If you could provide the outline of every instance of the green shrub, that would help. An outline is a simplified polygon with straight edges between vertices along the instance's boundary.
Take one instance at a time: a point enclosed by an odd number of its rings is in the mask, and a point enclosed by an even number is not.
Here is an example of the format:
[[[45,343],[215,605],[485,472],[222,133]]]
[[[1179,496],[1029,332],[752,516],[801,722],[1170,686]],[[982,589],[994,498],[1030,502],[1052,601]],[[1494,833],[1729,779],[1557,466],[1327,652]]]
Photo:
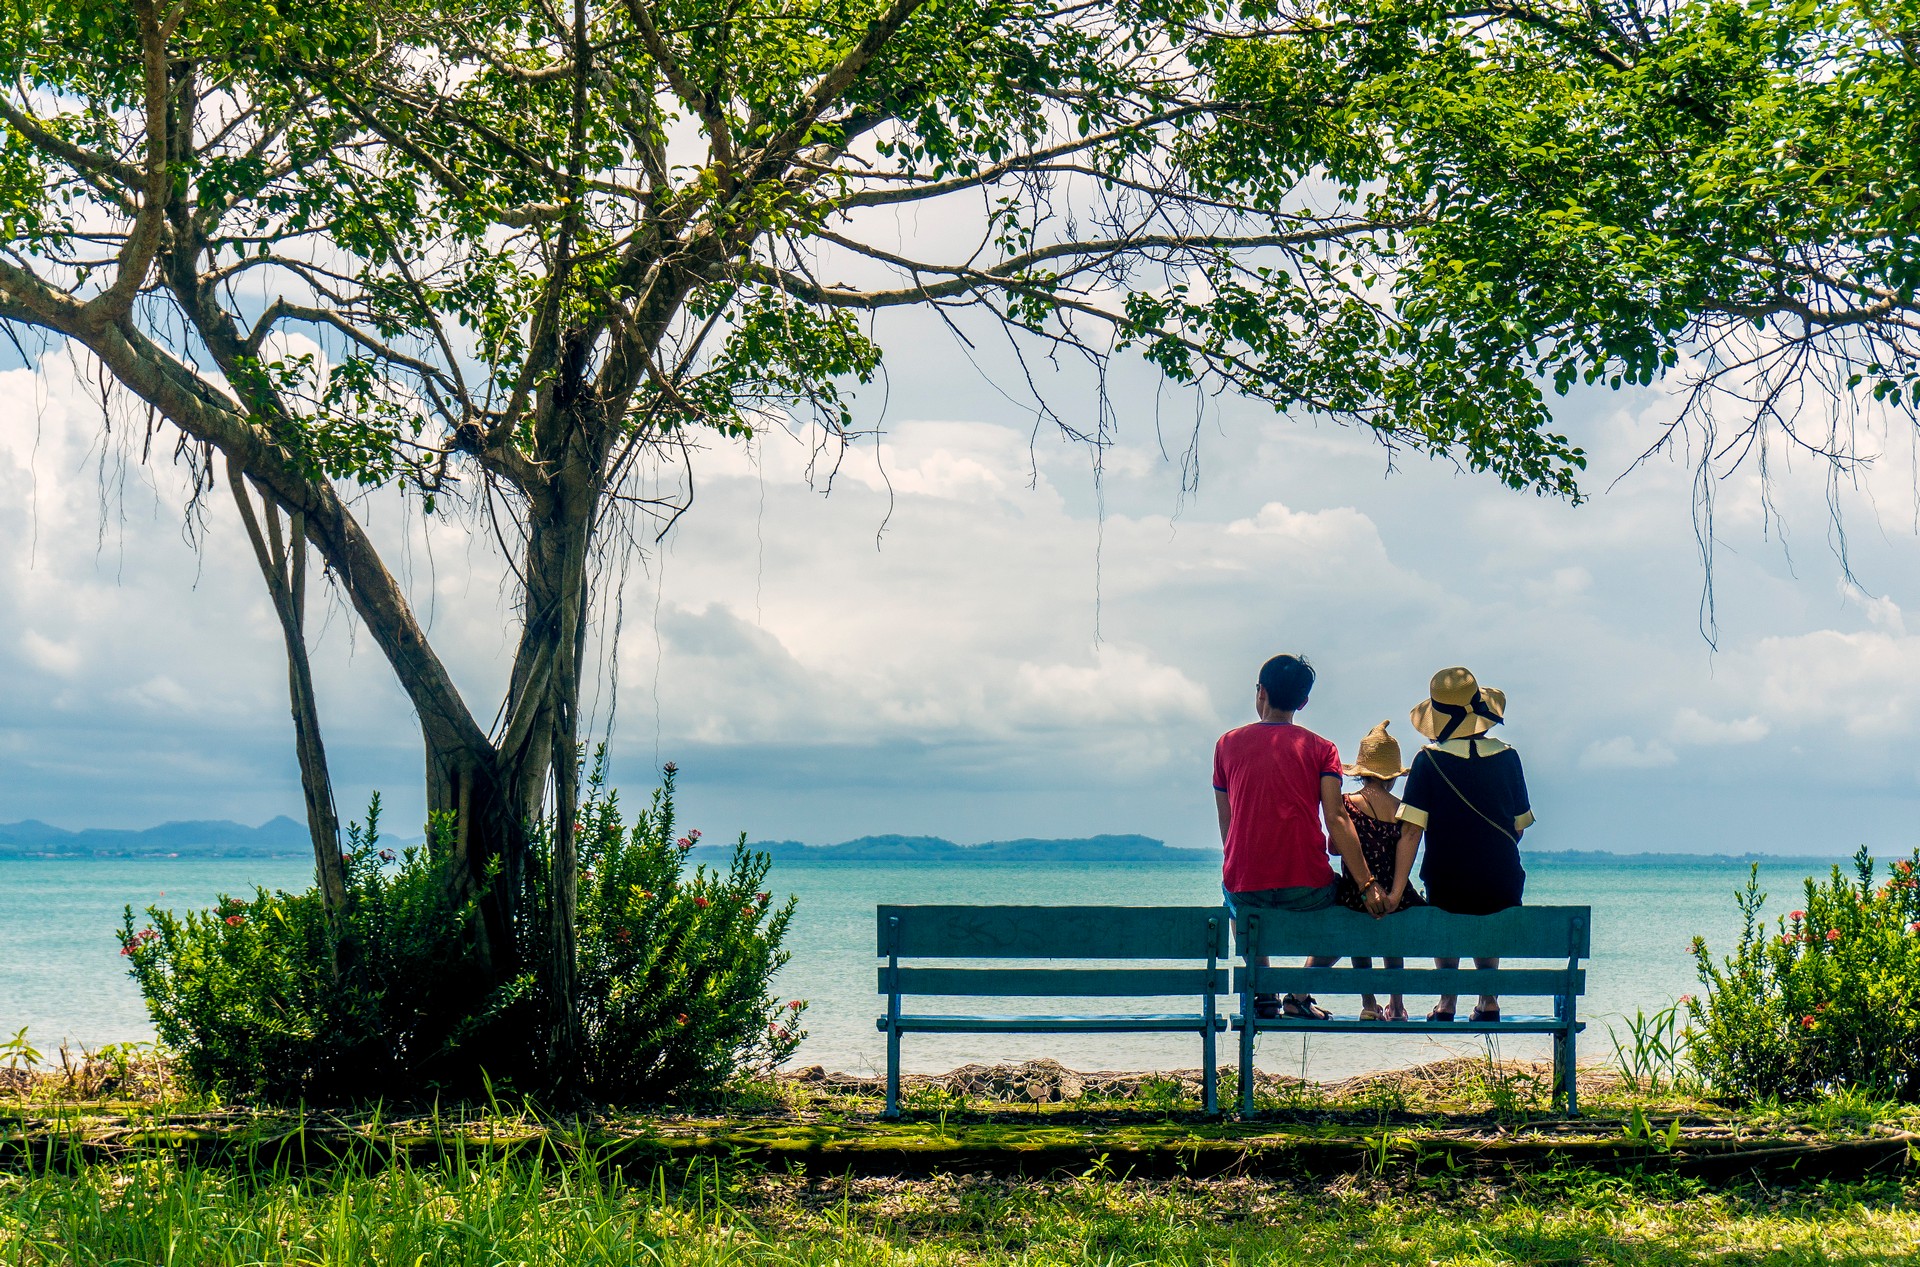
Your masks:
[[[596,765],[581,814],[578,950],[580,1009],[588,1091],[603,1099],[645,1103],[715,1091],[737,1074],[766,1074],[793,1052],[802,1037],[800,1000],[783,1003],[767,989],[772,976],[791,957],[781,947],[796,905],[792,897],[776,909],[764,885],[771,858],[748,850],[741,835],[726,874],[699,865],[689,877],[684,870],[686,857],[701,836],[697,829],[675,837],[674,766],[666,766],[664,783],[628,829],[623,827],[617,795],[605,790],[602,769]]]
[[[1860,1089],[1907,1102],[1920,1101],[1920,851],[1891,865],[1887,880],[1876,888],[1874,863],[1863,846],[1855,858],[1856,879],[1847,881],[1837,865],[1827,881],[1806,880],[1804,906],[1776,919],[1770,931],[1760,913],[1767,896],[1758,889],[1757,866],[1739,898],[1744,930],[1733,954],[1716,966],[1703,939],[1695,939],[1694,950],[1705,996],[1689,1000],[1691,1057],[1698,1074],[1713,1090],[1738,1099],[1804,1100],[1843,1089]]]
[[[379,799],[375,795],[365,826],[351,826],[345,854],[348,900],[337,943],[317,889],[295,894],[257,888],[251,900],[223,895],[215,908],[183,916],[149,907],[147,926],[136,930],[132,907],[126,909],[119,939],[162,1041],[180,1056],[190,1082],[203,1089],[274,1100],[331,1102],[385,1096],[404,1097],[460,1076],[462,1040],[475,1037],[489,1006],[503,1001],[475,989],[482,975],[475,951],[473,910],[451,902],[435,850],[409,849],[398,855],[379,844]]]
[[[451,899],[440,825],[429,824],[430,846],[397,852],[380,846],[376,796],[365,825],[349,828],[347,904],[338,929],[331,927],[317,889],[295,894],[257,889],[252,900],[223,896],[215,908],[179,916],[150,907],[143,928],[127,908],[119,938],[162,1041],[180,1056],[187,1078],[200,1089],[271,1101],[320,1103],[472,1096],[503,1087],[539,1094],[559,1088],[620,1104],[652,1103],[709,1092],[739,1073],[762,1072],[789,1055],[800,1039],[801,1004],[783,1004],[768,992],[769,979],[788,957],[780,948],[794,903],[774,908],[763,887],[770,859],[737,846],[726,874],[703,867],[683,873],[695,832],[675,841],[671,765],[663,786],[629,832],[597,766],[582,807],[577,941],[579,1068],[557,1068],[549,1042],[555,1005],[532,968],[491,987],[478,947],[478,911]],[[527,915],[512,931],[520,964],[546,963],[550,912],[540,881],[548,854],[543,829],[535,843]]]

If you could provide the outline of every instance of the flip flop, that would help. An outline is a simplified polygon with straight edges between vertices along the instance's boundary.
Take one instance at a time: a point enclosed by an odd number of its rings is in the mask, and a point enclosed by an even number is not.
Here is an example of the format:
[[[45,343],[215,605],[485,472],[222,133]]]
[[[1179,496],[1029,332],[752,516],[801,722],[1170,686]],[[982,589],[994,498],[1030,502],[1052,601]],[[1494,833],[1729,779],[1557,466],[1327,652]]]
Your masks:
[[[1452,1023],[1455,1019],[1455,1013],[1450,1010],[1443,1010],[1436,1007],[1428,1013],[1426,1020],[1431,1023]]]
[[[1476,1006],[1471,1013],[1471,1021],[1476,1022],[1498,1022],[1501,1018],[1499,1008],[1485,1009]]]
[[[1388,1023],[1403,1023],[1409,1021],[1409,1015],[1404,1006],[1398,1007],[1389,1006],[1385,1011],[1384,1018]]]
[[[1331,1015],[1327,1010],[1318,1006],[1313,996],[1301,996],[1287,995],[1283,1001],[1283,1014],[1289,1018],[1312,1019],[1330,1019]]]
[[[1359,1011],[1358,1019],[1362,1021],[1377,1022],[1383,1021],[1385,1017],[1382,1009],[1377,1006],[1364,1007]]]

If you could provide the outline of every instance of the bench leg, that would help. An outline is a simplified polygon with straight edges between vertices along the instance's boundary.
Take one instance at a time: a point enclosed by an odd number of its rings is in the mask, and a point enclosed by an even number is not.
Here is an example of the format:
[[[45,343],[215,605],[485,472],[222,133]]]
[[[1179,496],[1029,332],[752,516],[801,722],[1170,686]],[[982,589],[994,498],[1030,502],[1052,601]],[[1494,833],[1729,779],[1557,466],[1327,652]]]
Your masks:
[[[900,1068],[900,1035],[898,1029],[889,1027],[887,1038],[887,1079],[885,1117],[896,1118],[900,1115],[899,1100]]]
[[[1203,1032],[1203,1100],[1205,1114],[1216,1117],[1219,1113],[1217,1090],[1217,1063],[1216,1034],[1213,1015],[1210,1008],[1206,1026]]]
[[[1564,1037],[1564,1091],[1566,1111],[1569,1117],[1578,1116],[1577,1085],[1576,1035],[1570,1023]]]
[[[1242,1026],[1239,1045],[1239,1095],[1241,1117],[1251,1117],[1254,1111],[1254,1052],[1255,1030],[1253,1009],[1250,995],[1242,995]]]

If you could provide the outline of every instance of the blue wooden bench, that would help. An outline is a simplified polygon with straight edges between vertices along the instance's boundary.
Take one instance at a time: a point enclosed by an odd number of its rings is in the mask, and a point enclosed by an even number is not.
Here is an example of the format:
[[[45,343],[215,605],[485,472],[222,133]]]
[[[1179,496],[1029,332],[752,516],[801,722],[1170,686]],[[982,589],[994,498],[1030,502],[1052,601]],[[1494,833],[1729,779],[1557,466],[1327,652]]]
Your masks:
[[[1226,955],[1228,915],[1221,907],[882,906],[877,910],[879,985],[888,1009],[877,1025],[887,1036],[887,1117],[899,1115],[900,1041],[906,1033],[1193,1033],[1201,1038],[1205,1110],[1218,1113],[1215,1038],[1227,1025],[1218,1003],[1229,991],[1228,971],[1218,962]],[[1187,1009],[1169,1013],[1076,1015],[1053,1012],[1037,1015],[923,1013],[907,1011],[907,1000],[915,996],[1050,999],[1186,998]],[[922,966],[908,960],[1046,960],[1045,966]],[[1158,966],[1053,966],[1059,960],[1171,961]]]
[[[1575,1011],[1586,982],[1581,962],[1590,956],[1591,908],[1583,906],[1523,906],[1484,916],[1455,915],[1422,906],[1378,920],[1342,907],[1306,913],[1244,908],[1236,929],[1236,951],[1252,966],[1261,955],[1294,960],[1293,966],[1239,967],[1234,974],[1240,1010],[1231,1023],[1240,1032],[1239,1081],[1242,1114],[1252,1113],[1254,1040],[1259,1032],[1362,1032],[1370,1034],[1547,1034],[1553,1038],[1554,1086],[1570,1115],[1576,1112],[1575,1037],[1584,1028]],[[1460,995],[1456,1022],[1428,1022],[1410,999],[1408,1022],[1362,1021],[1356,1015],[1320,1020],[1301,1018],[1254,1018],[1254,993],[1317,995],[1323,1007],[1329,998],[1370,992],[1377,996],[1398,992],[1427,999],[1442,994]],[[1376,966],[1366,971],[1347,966],[1306,969],[1298,961],[1307,956],[1373,957]],[[1502,1019],[1476,1023],[1468,1019],[1478,994],[1502,995]],[[1433,957],[1456,957],[1469,964],[1474,956],[1502,958],[1498,969],[1434,969]],[[1552,998],[1552,1014],[1522,1015],[1507,1011],[1507,999]],[[1377,965],[1384,956],[1422,961],[1395,971]],[[1507,966],[1510,959],[1552,960],[1551,967]]]

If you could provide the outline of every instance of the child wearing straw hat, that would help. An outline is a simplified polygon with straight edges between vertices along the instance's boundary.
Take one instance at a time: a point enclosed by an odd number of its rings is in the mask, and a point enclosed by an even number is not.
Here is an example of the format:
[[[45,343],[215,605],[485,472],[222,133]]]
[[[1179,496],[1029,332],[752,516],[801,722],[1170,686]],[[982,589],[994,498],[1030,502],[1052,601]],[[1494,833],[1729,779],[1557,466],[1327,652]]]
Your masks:
[[[1388,906],[1399,901],[1424,838],[1425,852],[1421,873],[1430,905],[1458,914],[1489,914],[1521,904],[1525,877],[1518,850],[1521,834],[1534,822],[1518,752],[1486,733],[1504,720],[1505,693],[1479,684],[1468,668],[1451,667],[1433,675],[1429,698],[1411,711],[1412,725],[1432,741],[1415,756],[1397,815],[1403,825]],[[1482,995],[1471,1017],[1476,1021],[1499,1020],[1498,998]],[[1429,1015],[1430,1021],[1453,1021],[1456,998],[1443,995]],[[1498,958],[1475,958],[1476,968],[1498,967]],[[1438,968],[1458,967],[1458,959],[1437,959]]]
[[[1394,876],[1402,826],[1396,817],[1401,803],[1392,790],[1400,777],[1406,774],[1398,741],[1388,733],[1389,721],[1381,721],[1360,742],[1356,759],[1343,773],[1362,782],[1358,791],[1342,797],[1372,876]],[[1362,1020],[1406,1021],[1408,1017],[1402,994],[1396,990],[1383,1010],[1372,993],[1363,993],[1359,1015]],[[1363,890],[1343,861],[1336,897],[1337,902],[1361,913],[1368,911]],[[1385,911],[1389,913],[1426,903],[1419,892],[1408,887]],[[1354,956],[1353,966],[1364,971],[1373,967],[1369,956]],[[1388,970],[1403,968],[1404,959],[1390,956],[1382,961]]]

